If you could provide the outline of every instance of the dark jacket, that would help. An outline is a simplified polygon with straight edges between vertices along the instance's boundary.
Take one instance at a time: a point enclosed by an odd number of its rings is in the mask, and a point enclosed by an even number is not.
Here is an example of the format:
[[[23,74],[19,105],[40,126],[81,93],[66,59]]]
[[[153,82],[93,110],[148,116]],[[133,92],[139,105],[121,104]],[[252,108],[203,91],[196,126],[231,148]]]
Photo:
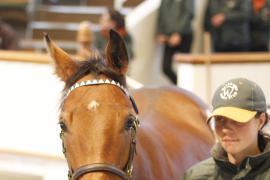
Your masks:
[[[265,46],[267,49],[268,45],[269,36],[270,24],[270,0],[266,0],[266,4],[265,5],[261,10],[257,12],[254,9],[252,12],[252,16],[250,25],[251,31],[251,43],[253,48],[251,49],[259,50],[260,48]]]
[[[162,0],[159,11],[157,33],[160,34],[170,35],[173,33],[179,33],[182,35],[188,34],[192,34],[192,29],[191,24],[194,14],[194,1],[192,0]]]
[[[208,0],[204,23],[205,32],[206,31],[210,32],[212,39],[212,43],[215,51],[217,51],[232,47],[238,48],[247,47],[247,49],[250,45],[250,30],[249,25],[251,13],[251,7],[250,0]],[[211,21],[212,16],[219,13],[224,13],[226,18],[225,22],[219,27],[212,26]]]
[[[262,153],[256,156],[246,157],[248,158],[244,159],[240,166],[236,166],[230,163],[228,160],[226,153],[218,142],[215,146],[214,146],[211,153],[212,154],[212,158],[207,159],[192,167],[184,174],[183,180],[266,180],[270,179],[270,145],[269,141],[264,139],[262,143],[264,143],[264,149]]]

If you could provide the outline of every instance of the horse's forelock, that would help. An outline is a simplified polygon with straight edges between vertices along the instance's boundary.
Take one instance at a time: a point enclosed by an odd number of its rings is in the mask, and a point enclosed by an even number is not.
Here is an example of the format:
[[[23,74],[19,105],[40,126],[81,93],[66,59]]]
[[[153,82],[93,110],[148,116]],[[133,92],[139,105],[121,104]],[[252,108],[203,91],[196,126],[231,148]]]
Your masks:
[[[97,79],[99,75],[104,75],[119,83],[125,87],[126,87],[126,81],[125,77],[120,74],[112,69],[106,66],[101,58],[92,58],[86,61],[81,61],[80,64],[78,71],[74,74],[68,79],[64,88],[63,93],[62,101],[63,101],[65,95],[65,91],[68,89],[80,79],[85,76],[89,74],[93,74]],[[63,102],[61,102],[62,105]]]

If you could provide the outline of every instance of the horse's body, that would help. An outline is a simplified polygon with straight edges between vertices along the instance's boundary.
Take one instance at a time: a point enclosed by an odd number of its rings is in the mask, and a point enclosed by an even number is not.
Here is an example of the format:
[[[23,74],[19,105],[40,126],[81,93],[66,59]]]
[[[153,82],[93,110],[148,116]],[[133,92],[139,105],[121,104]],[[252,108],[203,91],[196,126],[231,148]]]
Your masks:
[[[132,91],[131,96],[125,88],[125,75],[128,65],[128,58],[124,42],[117,33],[111,31],[105,60],[95,58],[86,62],[79,62],[72,59],[64,52],[52,43],[48,37],[46,39],[49,50],[54,60],[57,74],[65,84],[60,116],[61,135],[63,142],[63,147],[69,166],[70,174],[74,180],[80,179],[103,180],[129,179],[144,180],[179,180],[184,171],[193,164],[208,157],[211,145],[214,141],[213,136],[205,121],[207,109],[203,102],[190,93],[177,87],[147,88]],[[134,164],[133,176],[129,175]],[[141,122],[138,129],[138,118]],[[136,146],[137,150],[133,160]],[[134,97],[136,103],[134,103],[132,96]]]
[[[136,90],[132,93],[138,106],[140,114],[141,125],[138,131],[137,154],[134,161],[134,179],[142,180],[145,179],[177,179],[179,180],[184,171],[193,164],[208,157],[210,148],[213,142],[213,137],[205,122],[206,116],[206,106],[197,98],[192,94],[182,89],[174,87],[166,87],[162,88],[153,88]]]

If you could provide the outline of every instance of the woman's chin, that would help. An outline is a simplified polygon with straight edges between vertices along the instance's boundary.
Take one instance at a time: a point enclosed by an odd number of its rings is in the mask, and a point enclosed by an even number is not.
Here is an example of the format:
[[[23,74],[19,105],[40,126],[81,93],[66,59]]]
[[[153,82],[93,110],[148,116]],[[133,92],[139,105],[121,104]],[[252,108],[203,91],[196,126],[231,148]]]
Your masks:
[[[239,151],[237,144],[233,142],[224,142],[226,143],[222,143],[222,146],[227,153],[232,154],[237,154]]]

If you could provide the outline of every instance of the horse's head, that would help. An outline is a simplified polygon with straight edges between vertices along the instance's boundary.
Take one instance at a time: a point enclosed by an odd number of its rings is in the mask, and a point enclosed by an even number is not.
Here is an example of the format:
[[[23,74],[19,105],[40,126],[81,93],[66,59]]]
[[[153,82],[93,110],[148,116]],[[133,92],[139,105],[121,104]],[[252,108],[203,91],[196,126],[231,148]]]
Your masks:
[[[105,60],[97,56],[93,57],[89,61],[81,62],[74,60],[66,53],[54,44],[48,36],[44,36],[51,56],[54,60],[56,74],[65,82],[65,87],[63,91],[63,99],[61,104],[60,117],[61,136],[63,143],[63,150],[66,156],[70,170],[69,175],[74,179],[129,179],[132,169],[132,162],[135,151],[135,142],[136,130],[138,125],[137,114],[137,108],[132,98],[126,89],[125,75],[128,67],[128,57],[125,45],[121,37],[115,31],[110,31],[110,38],[106,49]]]

